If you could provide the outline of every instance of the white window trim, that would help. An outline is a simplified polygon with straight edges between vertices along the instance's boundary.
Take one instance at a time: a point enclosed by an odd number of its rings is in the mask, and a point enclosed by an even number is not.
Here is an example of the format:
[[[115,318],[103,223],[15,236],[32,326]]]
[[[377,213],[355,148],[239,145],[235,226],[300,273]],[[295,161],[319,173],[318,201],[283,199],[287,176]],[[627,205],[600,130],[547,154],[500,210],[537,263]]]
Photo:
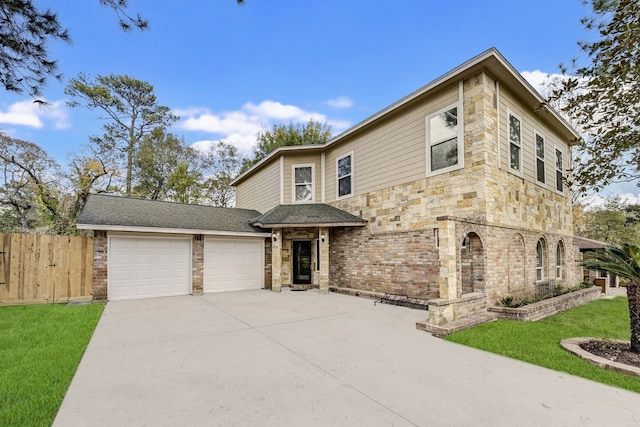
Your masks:
[[[458,101],[429,115],[425,119],[425,131],[426,153],[426,176],[433,176],[457,170],[464,168],[464,128],[463,105],[462,101]],[[431,147],[432,145],[430,139],[430,119],[454,108],[457,108],[458,120],[457,147],[458,159],[458,163],[455,165],[435,171],[431,171]]]
[[[564,244],[561,240],[556,245],[556,279],[563,279],[564,277],[565,252]],[[558,263],[558,257],[559,259],[560,263]]]
[[[307,164],[293,164],[291,171],[291,182],[292,190],[291,197],[292,203],[296,204],[313,203],[315,202],[315,165],[311,163]],[[295,172],[296,168],[304,168],[309,166],[311,169],[311,200],[302,200],[300,201],[296,200],[296,191]]]
[[[547,167],[546,144],[547,140],[545,136],[541,133],[534,129],[533,133],[534,141],[534,153],[536,161],[535,164],[535,182],[539,185],[545,187],[547,186]],[[538,178],[537,162],[540,158],[538,157],[537,148],[537,138],[539,135],[543,140],[543,156],[542,160],[544,169],[544,182],[539,181]],[[555,157],[555,151],[554,154]]]
[[[353,197],[354,193],[355,182],[354,177],[354,168],[355,164],[353,151],[348,152],[343,155],[336,158],[336,164],[335,168],[336,172],[336,200],[339,200],[348,198]],[[341,178],[338,174],[338,164],[340,160],[350,156],[351,158],[351,171],[350,175],[351,179],[351,189],[350,193],[342,196],[339,195],[339,179]]]
[[[545,250],[545,242],[540,238],[536,244],[536,256],[535,260],[536,262],[535,266],[536,276],[536,282],[547,280],[545,278],[545,259],[546,255]],[[538,266],[538,246],[541,250],[540,259],[541,264]],[[540,272],[540,274],[537,273]]]
[[[523,143],[523,122],[521,116],[515,113],[511,110],[507,109],[506,139],[507,143],[507,170],[511,173],[516,175],[520,177],[524,177],[523,150],[524,150]],[[520,170],[513,169],[511,166],[511,155],[510,122],[510,118],[511,116],[515,117],[520,123],[520,141],[519,162]]]
[[[556,145],[554,147],[553,157],[554,173],[553,188],[556,193],[563,195],[565,195],[565,191],[566,185],[564,181],[565,175],[565,158],[566,158],[564,150],[560,146]],[[556,162],[556,151],[560,152],[562,156],[562,167],[560,170],[563,178],[562,185],[563,190],[559,191],[557,188],[557,174],[558,170]]]

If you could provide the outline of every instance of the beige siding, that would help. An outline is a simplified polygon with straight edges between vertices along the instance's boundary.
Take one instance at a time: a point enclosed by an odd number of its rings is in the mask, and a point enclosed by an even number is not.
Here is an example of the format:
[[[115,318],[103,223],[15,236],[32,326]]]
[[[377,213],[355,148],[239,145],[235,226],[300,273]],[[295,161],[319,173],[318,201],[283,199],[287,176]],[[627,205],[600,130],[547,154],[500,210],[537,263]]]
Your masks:
[[[392,186],[417,180],[426,177],[426,150],[425,117],[458,101],[458,84],[456,83],[446,90],[426,101],[398,112],[377,125],[371,125],[367,131],[355,135],[335,146],[328,149],[326,155],[326,199],[328,203],[336,200],[336,159],[353,151],[353,167],[354,195],[364,194]]]
[[[284,191],[284,204],[290,204],[294,203],[293,196],[293,184],[292,180],[293,174],[293,169],[294,165],[313,165],[314,176],[313,177],[314,203],[318,203],[322,202],[321,197],[321,172],[321,153],[302,154],[292,153],[288,153],[284,155],[283,187]]]
[[[512,94],[501,87],[500,93],[499,112],[500,121],[499,126],[500,166],[502,170],[510,171],[508,124],[508,113],[512,112],[521,119],[522,145],[521,149],[522,157],[522,177],[526,180],[547,189],[555,191],[556,186],[555,177],[555,148],[560,149],[563,153],[563,170],[569,169],[569,155],[570,151],[566,141],[561,140],[534,112],[525,110]],[[537,179],[536,165],[535,131],[545,138],[545,184],[540,183]]]
[[[262,213],[264,213],[280,203],[280,165],[279,158],[277,157],[267,165],[236,186],[236,207],[257,210]]]

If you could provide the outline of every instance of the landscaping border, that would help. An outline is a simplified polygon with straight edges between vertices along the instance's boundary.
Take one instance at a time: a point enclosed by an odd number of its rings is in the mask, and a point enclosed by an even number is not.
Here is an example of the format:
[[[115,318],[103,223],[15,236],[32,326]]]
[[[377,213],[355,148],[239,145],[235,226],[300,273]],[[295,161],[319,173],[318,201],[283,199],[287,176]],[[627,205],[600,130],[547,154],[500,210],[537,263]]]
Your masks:
[[[535,321],[600,298],[602,290],[598,287],[591,287],[589,288],[580,290],[547,299],[520,307],[515,308],[499,306],[492,306],[488,307],[488,311],[496,313],[500,319],[520,321]]]

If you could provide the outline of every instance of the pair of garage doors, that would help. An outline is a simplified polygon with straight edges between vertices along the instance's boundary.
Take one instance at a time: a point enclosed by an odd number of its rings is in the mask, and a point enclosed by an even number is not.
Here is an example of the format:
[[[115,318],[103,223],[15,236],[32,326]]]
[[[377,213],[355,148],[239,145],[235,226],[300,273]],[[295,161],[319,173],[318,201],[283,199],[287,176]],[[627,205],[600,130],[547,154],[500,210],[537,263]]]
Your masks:
[[[191,237],[164,237],[126,236],[109,236],[108,259],[108,299],[113,300],[132,299],[162,296],[185,295],[191,293],[192,258]],[[264,238],[205,237],[204,246],[203,292],[214,292],[253,289],[261,289],[264,285]]]

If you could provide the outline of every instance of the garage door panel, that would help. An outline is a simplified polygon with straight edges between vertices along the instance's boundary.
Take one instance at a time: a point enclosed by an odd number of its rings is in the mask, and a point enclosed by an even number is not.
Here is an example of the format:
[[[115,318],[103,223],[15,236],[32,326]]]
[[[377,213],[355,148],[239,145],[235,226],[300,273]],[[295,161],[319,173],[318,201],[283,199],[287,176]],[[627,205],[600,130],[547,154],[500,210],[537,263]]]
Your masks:
[[[213,292],[252,289],[259,289],[264,287],[264,239],[230,238],[209,237],[205,239],[204,252],[204,292]]]
[[[112,300],[189,294],[191,286],[191,238],[185,238],[128,236],[111,236],[109,244],[108,298]]]

